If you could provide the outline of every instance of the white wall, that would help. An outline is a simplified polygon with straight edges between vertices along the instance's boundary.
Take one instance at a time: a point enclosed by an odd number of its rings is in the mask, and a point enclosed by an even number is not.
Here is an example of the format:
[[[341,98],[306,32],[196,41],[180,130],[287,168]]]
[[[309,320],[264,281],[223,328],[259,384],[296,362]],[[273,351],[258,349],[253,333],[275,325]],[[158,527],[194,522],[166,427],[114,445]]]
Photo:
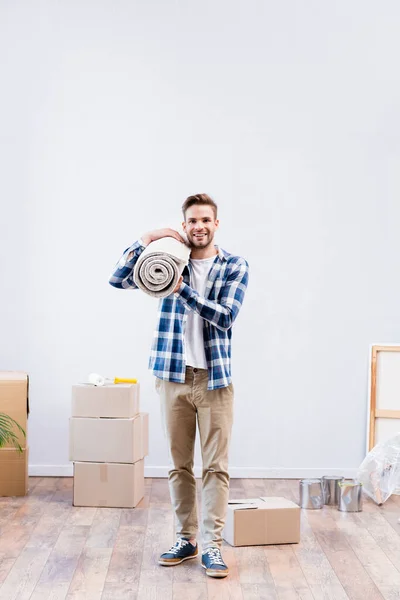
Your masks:
[[[236,414],[231,451],[231,476],[303,476],[353,472],[364,457],[369,343],[400,341],[399,297],[400,139],[399,95],[400,4],[360,0],[350,2],[209,0],[200,2],[82,0],[1,2],[0,29],[1,77],[0,111],[2,124],[0,193],[2,209],[1,249],[1,368],[26,370],[31,376],[30,474],[71,474],[68,458],[68,424],[71,386],[94,371],[111,376],[138,376],[142,385],[142,408],[151,414],[151,446],[146,475],[166,475],[168,463],[157,398],[147,363],[158,303],[141,292],[115,290],[108,285],[108,274],[124,249],[146,230],[162,225],[181,226],[180,206],[187,195],[201,191],[211,194],[220,206],[221,228],[216,242],[231,252],[246,256],[251,268],[249,289],[233,335],[233,373],[236,392]]]

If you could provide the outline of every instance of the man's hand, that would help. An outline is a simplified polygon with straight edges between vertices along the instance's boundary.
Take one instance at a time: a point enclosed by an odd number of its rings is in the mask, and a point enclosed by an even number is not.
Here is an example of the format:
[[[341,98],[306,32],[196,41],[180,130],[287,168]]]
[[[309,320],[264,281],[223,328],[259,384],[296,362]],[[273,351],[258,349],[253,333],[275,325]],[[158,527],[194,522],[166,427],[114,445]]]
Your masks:
[[[179,279],[177,284],[175,288],[172,293],[174,293],[178,291],[183,280],[183,276],[182,275]]]
[[[145,233],[141,238],[146,245],[161,238],[166,237],[172,237],[176,239],[182,243],[187,244],[187,242],[177,231],[170,228],[164,228],[155,230]]]

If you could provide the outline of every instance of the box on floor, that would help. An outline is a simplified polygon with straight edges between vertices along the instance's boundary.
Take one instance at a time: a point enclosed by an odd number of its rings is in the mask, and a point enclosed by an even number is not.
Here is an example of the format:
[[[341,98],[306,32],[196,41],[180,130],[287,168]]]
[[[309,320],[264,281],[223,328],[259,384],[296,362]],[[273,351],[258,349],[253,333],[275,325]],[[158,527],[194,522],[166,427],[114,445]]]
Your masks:
[[[74,506],[134,508],[144,496],[144,458],[132,464],[75,462],[74,467],[74,485],[73,502]]]
[[[222,536],[231,546],[242,546],[299,543],[300,539],[300,507],[293,502],[282,497],[261,497],[247,499],[229,500],[225,525]]]
[[[28,489],[28,459],[29,449],[25,447],[22,452],[12,448],[2,448],[0,451],[0,496],[26,496]]]

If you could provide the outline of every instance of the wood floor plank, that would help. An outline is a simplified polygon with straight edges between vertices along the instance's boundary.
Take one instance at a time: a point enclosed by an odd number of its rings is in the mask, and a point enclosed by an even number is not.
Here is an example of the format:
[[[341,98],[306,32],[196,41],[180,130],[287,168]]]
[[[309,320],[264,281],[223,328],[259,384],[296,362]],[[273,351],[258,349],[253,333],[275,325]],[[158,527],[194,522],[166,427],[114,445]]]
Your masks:
[[[336,522],[332,516],[333,511],[337,511],[337,509],[332,507],[326,507],[322,510],[310,510],[308,514],[308,520],[312,528],[316,538],[349,598],[353,600],[384,600],[381,594],[349,544],[338,529]]]
[[[332,513],[341,532],[345,535],[348,542],[384,598],[388,600],[395,598],[400,598],[400,573],[396,568],[370,533],[367,528],[363,526],[363,522],[358,518],[357,513],[343,513],[339,511],[333,511]]]
[[[3,583],[7,577],[12,568],[14,564],[16,559],[15,558],[11,558],[5,559],[0,558],[0,588]]]
[[[137,582],[119,582],[111,583],[105,583],[105,584],[101,600],[137,600],[141,599],[137,592]]]
[[[133,525],[120,527],[117,536],[113,552],[108,569],[105,588],[108,584],[123,583],[131,583],[138,582],[142,566],[142,561],[144,541],[146,530],[146,525],[142,526],[136,526]]]
[[[373,507],[373,511],[378,511],[392,527],[397,534],[400,535],[400,507],[397,503],[392,496],[385,502],[383,506],[379,507],[371,501]]]
[[[112,548],[114,545],[118,530],[121,516],[121,509],[115,508],[98,508],[97,510],[91,526],[86,544],[87,547],[98,548]]]
[[[103,592],[106,576],[112,553],[112,548],[101,548],[85,547],[81,554],[70,586],[68,591],[67,600],[100,600]]]
[[[265,494],[265,483],[264,479],[242,479],[242,484],[248,498],[264,496]]]
[[[268,586],[272,589],[275,587],[266,556],[262,548],[254,546],[250,546],[248,547],[238,547],[235,552],[236,560],[239,576],[239,580],[242,586],[246,584],[260,584],[264,586],[264,588]]]
[[[331,506],[319,511],[301,511],[301,543],[296,545],[233,548],[224,541],[222,554],[231,572],[226,579],[216,580],[206,576],[200,557],[171,568],[158,566],[158,557],[174,543],[174,517],[169,495],[168,482],[165,478],[145,479],[145,499],[134,509],[72,507],[72,478],[30,478],[29,496],[17,498],[0,498],[0,600],[182,600],[257,600],[264,599],[285,600],[400,600],[400,497],[391,497],[381,508],[367,498],[362,513],[341,513]],[[282,496],[298,502],[299,480],[230,479],[230,499],[263,496]],[[196,479],[196,492],[200,521],[201,499],[201,479]]]
[[[271,487],[272,493],[269,495],[284,497],[298,504],[299,502],[299,480],[291,480],[275,479],[273,480],[267,480],[267,482]]]
[[[307,600],[312,600],[313,596],[291,545],[279,545],[277,546],[264,546],[264,552],[268,562],[279,600],[288,600],[292,598]]]
[[[277,600],[277,594],[275,588],[271,587],[271,586],[259,583],[260,584],[251,584],[247,583],[242,585],[243,600]]]
[[[201,564],[201,552],[199,549],[199,554],[198,558],[190,560],[185,561],[179,565],[173,568],[173,583],[186,583],[192,585],[192,584],[203,583],[205,582],[205,572]]]
[[[303,509],[301,512],[301,540],[299,544],[293,545],[293,549],[307,582],[313,596],[318,600],[343,600],[348,598],[346,593],[324,552],[317,540],[308,521],[307,513],[312,511],[307,511]]]
[[[231,479],[229,485],[229,498],[232,499],[239,499],[244,498],[246,497],[246,493],[243,486],[242,479],[234,478],[236,479]]]
[[[400,572],[400,523],[398,523],[398,528],[393,526],[385,517],[382,509],[376,510],[375,506],[370,502],[364,504],[364,508],[363,512],[358,513],[357,518],[361,523],[370,533],[389,559]],[[400,518],[400,509],[397,514]]]
[[[148,518],[148,508],[140,508],[136,507],[135,509],[121,509],[120,523],[114,546],[114,550],[110,562],[103,591],[102,600],[123,600],[129,598],[136,598],[137,594],[142,564],[143,550]],[[147,494],[150,494],[151,489],[151,485],[147,485]]]
[[[71,507],[67,525],[70,526],[92,526],[97,511],[97,507]]]
[[[266,556],[262,549],[253,545],[248,547],[237,547],[235,553],[240,582],[242,586],[252,584],[256,584],[261,585],[263,594],[275,592],[275,587]],[[265,487],[264,480],[260,479],[242,479],[243,488],[247,498],[259,497],[265,495]],[[247,594],[252,594],[251,588],[247,587]]]
[[[46,510],[39,519],[29,538],[25,547],[30,548],[42,549],[47,548],[52,548],[55,544],[62,530],[68,521],[72,507],[62,503],[52,502],[47,505]]]
[[[171,546],[174,540],[173,521],[173,516],[171,508],[163,505],[151,505],[148,511],[148,522],[144,541],[142,567],[140,577],[140,584],[145,586],[150,585],[172,586],[173,578],[173,568],[169,567],[163,567],[158,564],[158,559],[161,553],[166,552]],[[153,487],[155,481],[153,478]]]
[[[150,497],[150,505],[170,505],[170,496],[167,479],[153,478],[152,481]]]
[[[201,582],[186,584],[182,582],[173,582],[172,595],[173,599],[198,600],[207,600],[208,597],[207,586],[206,582],[203,578],[203,582]]]
[[[154,584],[140,583],[138,590],[137,596],[137,600],[173,600],[173,592],[172,585],[158,585]],[[186,595],[179,597],[183,600]],[[175,600],[179,600],[178,599],[175,595]]]
[[[37,548],[31,547],[26,549],[26,546],[14,563],[13,566],[0,589],[0,600],[29,600],[39,579],[50,554],[52,548]]]
[[[221,549],[223,557],[229,569],[229,575],[225,580],[220,580],[209,577],[206,576],[208,596],[209,600],[243,600],[243,596],[242,589],[239,578],[239,572],[236,557],[236,553],[237,549],[224,542]]]
[[[8,521],[2,524],[0,539],[0,556],[2,559],[9,558],[17,558],[27,543],[41,516],[45,513],[48,508],[48,504],[56,492],[57,478],[52,479],[42,478],[32,490],[32,494],[21,498],[21,503],[16,501],[17,510],[12,515],[8,515]]]
[[[61,600],[66,598],[79,558],[84,547],[89,533],[89,527],[85,526],[72,527],[64,528],[51,552],[42,572],[38,582],[31,596],[31,600]]]

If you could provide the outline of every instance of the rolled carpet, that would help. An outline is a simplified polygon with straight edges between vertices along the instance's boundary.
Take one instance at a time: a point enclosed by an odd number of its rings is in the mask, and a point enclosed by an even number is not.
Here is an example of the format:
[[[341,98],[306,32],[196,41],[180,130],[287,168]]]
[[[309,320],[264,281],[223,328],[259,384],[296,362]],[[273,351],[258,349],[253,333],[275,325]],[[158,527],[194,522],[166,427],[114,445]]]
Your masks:
[[[134,281],[139,288],[150,296],[161,298],[165,297],[171,294],[176,286],[184,268],[188,264],[190,253],[190,248],[172,237],[165,237],[150,243],[141,254],[138,259],[135,266],[133,275]]]

